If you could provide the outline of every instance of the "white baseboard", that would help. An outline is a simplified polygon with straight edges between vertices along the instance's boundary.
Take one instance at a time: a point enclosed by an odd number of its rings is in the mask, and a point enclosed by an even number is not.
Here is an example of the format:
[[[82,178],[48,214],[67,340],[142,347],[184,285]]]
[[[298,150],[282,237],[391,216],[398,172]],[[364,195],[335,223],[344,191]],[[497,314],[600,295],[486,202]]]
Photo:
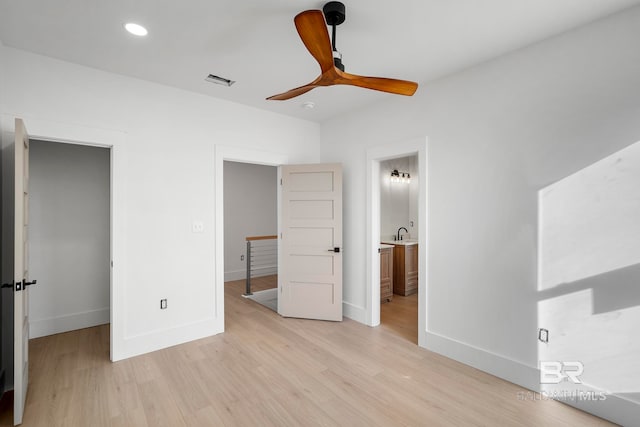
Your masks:
[[[429,350],[478,369],[513,383],[534,391],[538,391],[540,385],[538,369],[487,351],[437,334],[426,332],[426,344],[425,348]]]
[[[539,369],[524,364],[467,344],[447,338],[437,334],[426,332],[426,349],[473,367],[535,392],[540,392],[540,373]],[[564,403],[584,411],[624,426],[640,426],[640,404],[616,395],[607,395],[606,400],[573,400],[557,399]],[[599,391],[593,388],[593,392]]]
[[[43,319],[31,319],[29,333],[30,338],[36,338],[74,330],[86,328],[109,323],[110,321],[110,308],[95,310],[83,312]]]
[[[366,308],[359,306],[343,301],[343,316],[364,324],[366,324]]]
[[[623,426],[640,426],[640,404],[636,402],[618,396],[614,394],[607,394],[605,400],[556,399],[568,405]],[[595,388],[582,384],[581,389],[595,393],[600,391]]]
[[[112,361],[117,361],[181,344],[214,335],[224,332],[223,320],[216,318],[203,319],[204,320],[171,328],[154,331],[140,335],[127,337],[118,347],[118,351],[114,353]]]

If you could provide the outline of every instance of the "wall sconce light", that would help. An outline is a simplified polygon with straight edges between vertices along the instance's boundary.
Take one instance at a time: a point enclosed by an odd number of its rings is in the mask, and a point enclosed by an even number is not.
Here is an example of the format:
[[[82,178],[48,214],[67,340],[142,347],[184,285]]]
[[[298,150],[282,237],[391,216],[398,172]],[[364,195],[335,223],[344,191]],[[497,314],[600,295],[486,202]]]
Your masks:
[[[410,183],[411,181],[410,173],[406,172],[400,172],[396,169],[394,169],[391,173],[391,182],[400,183]]]

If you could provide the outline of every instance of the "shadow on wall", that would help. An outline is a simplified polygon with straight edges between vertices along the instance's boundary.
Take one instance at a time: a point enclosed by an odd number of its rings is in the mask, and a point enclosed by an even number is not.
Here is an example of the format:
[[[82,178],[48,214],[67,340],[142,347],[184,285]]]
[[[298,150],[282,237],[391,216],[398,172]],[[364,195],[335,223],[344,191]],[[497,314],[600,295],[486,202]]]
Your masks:
[[[568,294],[586,290],[591,290],[593,299],[591,310],[591,314],[602,314],[633,307],[640,306],[640,263],[635,265],[604,273],[591,277],[562,285],[552,289],[540,292],[541,301],[548,300]]]
[[[577,390],[594,390],[616,395],[640,404],[640,335],[637,330],[640,320],[640,185],[640,143],[636,143],[540,191],[539,203],[539,295],[538,312],[539,326],[549,330],[549,343],[539,343],[538,357],[541,362],[581,363],[579,382],[566,377],[558,384],[542,385],[545,391],[573,393]]]

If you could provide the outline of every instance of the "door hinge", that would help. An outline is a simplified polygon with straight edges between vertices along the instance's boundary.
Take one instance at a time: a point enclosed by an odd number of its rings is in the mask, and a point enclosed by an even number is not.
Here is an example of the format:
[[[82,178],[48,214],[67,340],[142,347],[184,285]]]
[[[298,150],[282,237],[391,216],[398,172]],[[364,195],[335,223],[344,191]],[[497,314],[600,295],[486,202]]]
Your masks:
[[[280,185],[283,185],[283,181],[281,177],[280,181]]]

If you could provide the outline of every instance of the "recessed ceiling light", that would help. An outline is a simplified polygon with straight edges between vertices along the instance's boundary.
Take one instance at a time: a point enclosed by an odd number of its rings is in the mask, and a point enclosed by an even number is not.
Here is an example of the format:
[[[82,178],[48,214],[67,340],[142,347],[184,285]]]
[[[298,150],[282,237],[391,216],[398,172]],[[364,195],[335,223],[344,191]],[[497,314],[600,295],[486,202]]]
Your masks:
[[[148,32],[146,28],[138,24],[134,23],[126,23],[124,26],[127,31],[132,34],[138,36],[145,36],[149,33]]]
[[[301,104],[301,106],[302,108],[307,109],[309,110],[314,108],[315,107],[315,103],[311,101],[307,101]]]

